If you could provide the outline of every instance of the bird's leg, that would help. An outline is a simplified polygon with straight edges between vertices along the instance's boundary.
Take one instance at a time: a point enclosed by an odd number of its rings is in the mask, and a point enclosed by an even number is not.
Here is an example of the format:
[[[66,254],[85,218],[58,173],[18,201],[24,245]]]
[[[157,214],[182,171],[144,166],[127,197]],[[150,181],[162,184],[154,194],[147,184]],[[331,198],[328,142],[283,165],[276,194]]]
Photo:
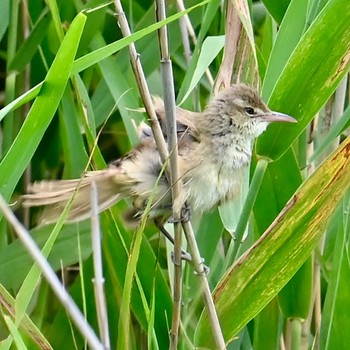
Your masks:
[[[162,222],[163,221],[157,220],[155,218],[154,222],[156,226],[165,237],[174,245],[174,239],[171,235],[165,228]],[[182,249],[181,250],[181,259],[190,262],[192,262],[192,256],[186,251]],[[204,268],[204,273],[207,275],[209,273],[210,269],[208,266],[204,265],[204,260],[202,257],[202,261]],[[173,251],[171,257],[173,263],[175,264],[174,256]]]
[[[171,235],[165,228],[162,222],[157,220],[154,220],[154,222],[156,226],[165,237],[174,245],[174,239]],[[181,256],[182,260],[188,261],[191,262],[192,260],[192,259],[191,255],[187,252],[185,250],[181,249]],[[173,255],[172,257],[172,261],[174,262]]]

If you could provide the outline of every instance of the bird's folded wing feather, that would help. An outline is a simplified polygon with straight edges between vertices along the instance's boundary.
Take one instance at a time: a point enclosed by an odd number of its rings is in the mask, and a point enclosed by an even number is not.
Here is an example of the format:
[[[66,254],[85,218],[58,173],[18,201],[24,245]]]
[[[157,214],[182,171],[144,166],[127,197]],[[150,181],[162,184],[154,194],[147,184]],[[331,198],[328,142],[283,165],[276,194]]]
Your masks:
[[[180,136],[190,135],[195,138],[198,134],[196,126],[196,121],[197,117],[200,113],[189,111],[184,109],[180,107],[176,107],[176,114],[177,128],[178,138],[182,137]],[[153,101],[157,116],[163,132],[165,139],[166,137],[166,117],[164,108],[164,104],[163,100],[158,96],[153,97]]]

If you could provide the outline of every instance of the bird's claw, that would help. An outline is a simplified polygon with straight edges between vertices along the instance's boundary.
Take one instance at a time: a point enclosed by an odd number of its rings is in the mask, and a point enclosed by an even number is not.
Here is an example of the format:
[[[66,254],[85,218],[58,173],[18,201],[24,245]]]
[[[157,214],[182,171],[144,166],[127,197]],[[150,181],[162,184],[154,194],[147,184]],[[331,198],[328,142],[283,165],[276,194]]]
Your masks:
[[[191,219],[191,215],[190,208],[186,203],[185,205],[181,211],[181,217],[179,218],[174,218],[173,216],[169,218],[168,222],[171,223],[185,222],[189,222]]]
[[[195,271],[194,273],[197,275],[202,275],[207,276],[209,274],[210,270],[210,268],[206,265],[204,264],[204,260],[205,259],[201,258],[201,263],[199,265],[200,269],[202,266],[202,271]]]
[[[207,276],[209,274],[210,270],[210,268],[204,264],[204,260],[205,259],[201,258],[200,268],[201,267],[204,269],[201,271],[195,271],[195,274],[199,275],[203,275]],[[181,260],[183,260],[189,262],[193,262],[192,256],[187,252],[183,250],[181,250]],[[174,252],[171,252],[171,259],[175,266],[180,266],[180,264],[179,264],[175,261]]]
[[[192,262],[192,256],[187,252],[183,250],[181,250],[181,260],[189,262]],[[174,264],[174,265],[178,266],[180,265],[176,262],[174,252],[171,252],[171,259]]]

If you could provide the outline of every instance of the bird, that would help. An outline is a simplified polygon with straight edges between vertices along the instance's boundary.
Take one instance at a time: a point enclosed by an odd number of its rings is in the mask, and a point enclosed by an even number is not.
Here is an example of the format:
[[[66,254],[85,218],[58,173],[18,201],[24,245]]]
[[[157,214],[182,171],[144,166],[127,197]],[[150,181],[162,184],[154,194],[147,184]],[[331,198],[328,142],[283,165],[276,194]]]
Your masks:
[[[45,180],[32,183],[23,197],[23,207],[46,206],[39,222],[44,225],[56,221],[72,196],[74,195],[70,210],[66,218],[67,222],[77,222],[91,217],[91,205],[90,196],[92,183],[96,184],[98,196],[98,211],[101,212],[109,208],[122,199],[129,198],[132,202],[132,207],[124,216],[125,221],[132,226],[139,222],[148,206],[147,219],[154,221],[164,234],[163,225],[172,218],[173,209],[189,208],[191,215],[201,215],[228,201],[238,193],[243,178],[243,169],[250,164],[253,141],[273,122],[296,123],[293,117],[282,113],[271,111],[254,88],[244,84],[234,84],[219,92],[209,102],[203,112],[192,112],[176,106],[176,114],[178,145],[178,158],[179,178],[182,182],[182,190],[177,198],[171,199],[171,185],[163,168],[163,164],[150,126],[142,124],[139,130],[139,144],[126,155],[110,163],[106,169],[86,172],[80,179],[60,180]],[[156,113],[166,140],[166,119],[163,100],[155,97],[154,102]]]

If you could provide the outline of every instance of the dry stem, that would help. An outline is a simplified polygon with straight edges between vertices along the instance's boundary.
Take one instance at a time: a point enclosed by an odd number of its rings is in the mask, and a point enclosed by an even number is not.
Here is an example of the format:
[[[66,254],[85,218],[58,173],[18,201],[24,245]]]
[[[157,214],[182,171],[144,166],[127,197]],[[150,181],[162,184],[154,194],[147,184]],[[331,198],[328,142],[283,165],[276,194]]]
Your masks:
[[[218,349],[225,349],[225,343],[216,312],[208,282],[206,278],[204,266],[202,261],[190,222],[184,222],[182,225],[186,235],[192,257],[195,270],[200,279],[203,290],[203,295],[204,301],[212,327],[214,338]],[[168,158],[168,153],[165,142],[154,108],[139,58],[134,43],[129,45],[129,51],[132,65],[139,89],[146,111],[150,118],[153,134],[161,157],[163,162]],[[164,94],[165,105],[169,106],[167,113],[173,114],[173,120],[168,121],[168,141],[171,152],[171,156],[175,159],[172,164],[168,173],[169,179],[175,179],[172,167],[175,167],[175,174],[177,174],[177,150],[176,129],[174,95],[173,89],[169,90],[165,87]],[[119,25],[124,36],[128,36],[131,34],[120,0],[114,0]],[[163,82],[168,88],[172,83],[172,76],[169,69],[169,54],[166,45],[161,44],[161,53],[164,58],[162,65],[168,72],[163,78]],[[179,233],[179,225],[175,225],[175,264],[181,253],[181,236]],[[160,32],[160,42],[165,44],[166,38],[166,33],[163,28]],[[178,314],[175,318],[179,318],[179,308],[181,299],[177,297],[175,301],[178,306],[176,311]],[[174,267],[177,272],[177,280],[181,275],[181,268]],[[173,195],[179,193],[180,188],[176,189],[172,187]],[[175,320],[174,327],[178,327],[177,324],[180,320]],[[165,8],[164,4],[157,2],[161,7]],[[174,184],[179,184],[179,180],[171,183]],[[180,217],[179,213],[175,213]],[[175,345],[175,341],[171,344]]]
[[[62,304],[81,333],[84,338],[85,338],[91,349],[103,350],[103,346],[97,337],[95,333],[84,317],[72,298],[61,283],[56,274],[28,232],[18,220],[5,202],[2,196],[0,194],[0,209],[8,222],[13,228],[26,249],[40,269],[40,270],[55,294]]]
[[[176,110],[172,66],[169,53],[167,33],[167,27],[164,26],[158,30],[159,43],[161,58],[164,104],[167,126],[167,133],[169,157],[170,169],[170,178],[172,198],[173,200],[179,196],[182,190],[182,184],[181,179],[179,182],[178,159],[177,137],[176,122]],[[181,218],[181,212],[173,209],[174,225],[174,262],[175,264],[174,271],[173,309],[170,344],[170,349],[177,350],[178,340],[178,335],[181,317],[182,281],[181,246],[181,226],[179,221]],[[163,0],[155,0],[157,22],[166,18],[165,5]]]
[[[152,130],[157,146],[159,152],[162,160],[164,163],[168,158],[168,154],[166,145],[159,122],[158,121],[146,80],[139,57],[139,55],[136,50],[134,43],[129,44],[129,52],[132,66],[142,100],[145,107],[147,113],[150,119]],[[129,26],[124,12],[120,0],[115,0],[114,3],[116,10],[116,14],[118,19],[118,23],[124,37],[130,36],[131,34]]]
[[[104,288],[104,281],[102,263],[101,238],[100,225],[98,211],[98,195],[96,183],[94,181],[91,185],[91,224],[92,244],[93,254],[94,276],[93,282],[94,284],[94,289],[96,304],[96,309],[101,340],[105,350],[109,350],[111,348],[110,343],[106,298]]]

